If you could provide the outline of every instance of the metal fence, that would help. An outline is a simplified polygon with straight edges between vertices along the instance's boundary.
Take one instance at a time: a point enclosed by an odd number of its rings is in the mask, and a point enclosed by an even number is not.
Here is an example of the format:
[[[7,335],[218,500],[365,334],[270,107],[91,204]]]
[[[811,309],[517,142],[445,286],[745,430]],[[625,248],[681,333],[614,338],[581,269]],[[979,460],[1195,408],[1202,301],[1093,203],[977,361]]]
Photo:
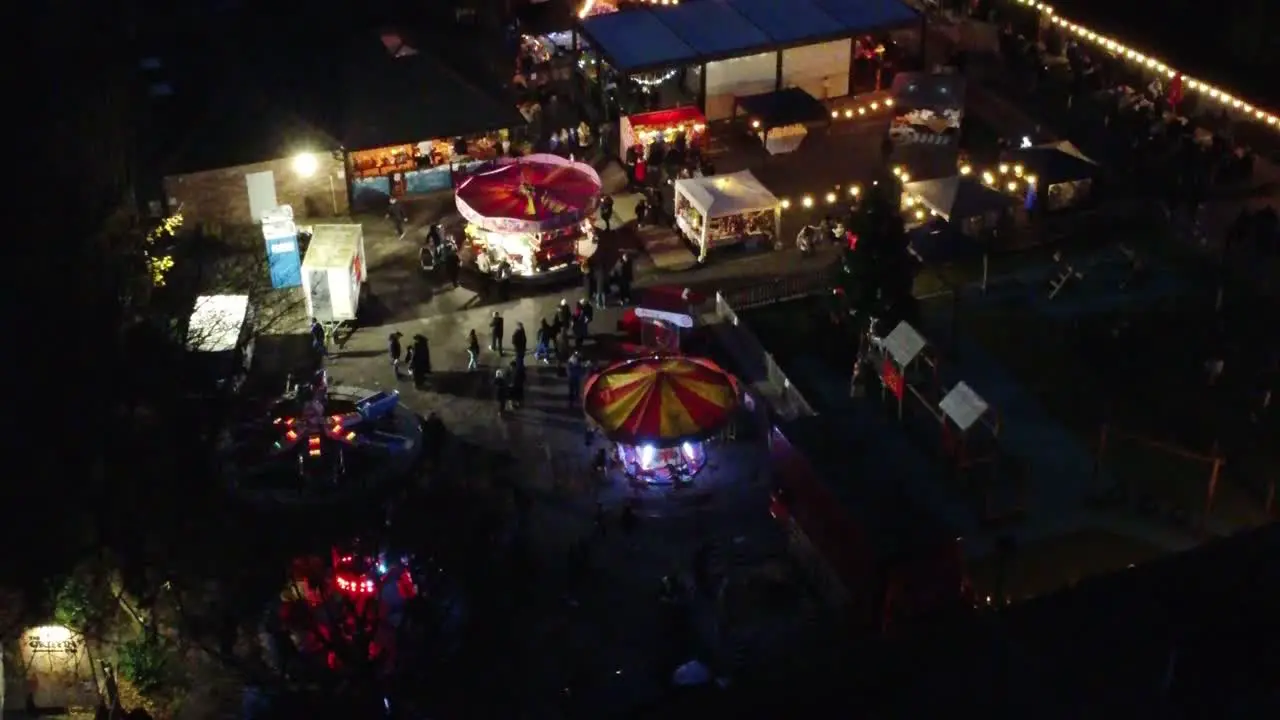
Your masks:
[[[817,270],[803,273],[781,276],[768,281],[730,290],[719,291],[717,295],[722,295],[729,306],[739,311],[830,292],[839,270],[838,265],[833,265]]]
[[[737,364],[742,379],[752,385],[763,395],[777,415],[788,420],[816,414],[808,402],[794,386],[770,353],[766,351],[750,328],[741,321],[732,303],[724,294],[717,292],[715,298],[715,314],[720,326],[718,335]],[[769,304],[756,295],[757,305]],[[795,287],[785,287],[786,292],[795,292]],[[780,297],[768,302],[776,302],[786,297]],[[804,295],[792,295],[789,297],[801,297]]]

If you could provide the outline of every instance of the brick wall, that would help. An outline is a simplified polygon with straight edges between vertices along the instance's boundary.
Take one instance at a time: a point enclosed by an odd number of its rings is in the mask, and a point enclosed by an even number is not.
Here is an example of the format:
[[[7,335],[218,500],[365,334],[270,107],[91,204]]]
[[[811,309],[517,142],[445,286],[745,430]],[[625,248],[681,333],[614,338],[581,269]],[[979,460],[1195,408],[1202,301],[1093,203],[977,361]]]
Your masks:
[[[292,205],[296,219],[343,217],[349,213],[349,201],[343,161],[335,160],[330,153],[317,153],[319,167],[311,177],[301,177],[294,171],[292,158],[283,158],[272,161],[165,177],[164,184],[170,211],[181,209],[186,223],[214,223],[232,225],[252,223],[245,175],[271,170],[275,181],[277,203]]]

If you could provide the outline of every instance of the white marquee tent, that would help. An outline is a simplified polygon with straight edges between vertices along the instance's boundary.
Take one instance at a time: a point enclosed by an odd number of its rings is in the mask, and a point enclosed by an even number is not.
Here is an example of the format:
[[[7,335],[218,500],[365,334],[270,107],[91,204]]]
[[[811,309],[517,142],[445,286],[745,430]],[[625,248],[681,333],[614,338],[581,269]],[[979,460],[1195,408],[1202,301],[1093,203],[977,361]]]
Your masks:
[[[752,235],[771,234],[776,237],[780,215],[780,201],[748,169],[730,174],[677,180],[675,184],[677,224],[685,235],[699,247],[701,259],[705,257],[709,248],[716,245],[731,244]],[[714,227],[711,219],[744,218],[742,223],[721,223]],[[766,212],[773,218],[765,227],[757,219]],[[680,212],[684,205],[697,213]],[[754,216],[755,222],[747,221]]]

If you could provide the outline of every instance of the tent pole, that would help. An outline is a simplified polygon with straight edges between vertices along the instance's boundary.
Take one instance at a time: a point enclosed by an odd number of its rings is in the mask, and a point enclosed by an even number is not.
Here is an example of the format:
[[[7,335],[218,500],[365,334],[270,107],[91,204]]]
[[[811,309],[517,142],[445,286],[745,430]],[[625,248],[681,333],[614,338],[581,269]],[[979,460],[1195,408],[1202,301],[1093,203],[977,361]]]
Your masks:
[[[775,87],[775,92],[781,91],[783,89],[784,51],[779,50],[776,54]]]
[[[982,275],[981,290],[984,295],[987,292],[989,275],[989,253],[985,252],[984,251],[982,259]]]
[[[698,105],[700,111],[705,118],[707,110],[706,106],[707,100],[707,73],[708,63],[702,63],[699,75],[699,82]]]
[[[849,45],[849,58],[848,73],[847,96],[853,97],[856,93],[855,81],[856,73],[856,41],[851,37],[848,41]]]

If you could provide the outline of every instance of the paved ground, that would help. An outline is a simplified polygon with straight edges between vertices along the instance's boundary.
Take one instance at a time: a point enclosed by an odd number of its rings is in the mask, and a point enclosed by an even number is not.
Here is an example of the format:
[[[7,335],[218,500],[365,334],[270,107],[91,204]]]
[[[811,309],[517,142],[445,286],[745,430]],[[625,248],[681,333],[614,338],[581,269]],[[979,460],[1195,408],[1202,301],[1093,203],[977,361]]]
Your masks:
[[[492,308],[473,308],[357,332],[336,348],[328,364],[334,382],[370,388],[398,388],[406,405],[422,413],[439,412],[452,436],[441,481],[503,494],[508,481],[533,501],[514,516],[515,528],[536,569],[536,580],[520,590],[520,600],[508,609],[515,617],[506,668],[491,671],[514,685],[513,692],[535,717],[564,704],[582,710],[609,707],[611,712],[661,702],[669,689],[669,673],[680,663],[696,657],[727,670],[753,656],[762,642],[797,644],[814,625],[800,622],[814,613],[796,610],[807,596],[792,580],[783,534],[767,514],[768,488],[757,473],[762,450],[748,424],[734,441],[712,447],[712,459],[690,490],[637,490],[616,478],[601,486],[590,481],[589,459],[597,445],[587,446],[581,411],[569,402],[566,383],[551,367],[532,366],[525,407],[500,419],[488,385],[493,367],[511,360],[485,350],[481,371],[466,373],[465,332],[471,327],[484,331]],[[766,622],[760,612],[730,633],[718,632],[715,603],[708,599],[675,616],[657,600],[658,581],[666,573],[688,573],[696,547],[705,540],[715,545],[712,564],[737,586],[758,575],[781,578],[793,606]],[[426,391],[394,376],[385,355],[386,334],[393,329],[430,338],[434,373]],[[498,305],[511,328],[518,320],[531,328],[536,319],[551,312],[556,297],[525,298]],[[591,538],[591,570],[578,579],[568,570],[568,547],[583,537]],[[637,499],[640,521],[634,535],[623,534],[618,525],[619,507],[627,497]],[[759,623],[777,622],[779,617],[801,626],[780,635],[775,627],[762,639]],[[607,515],[604,537],[595,536],[596,501],[604,505]],[[613,328],[619,311],[610,308],[595,319],[598,329]]]

